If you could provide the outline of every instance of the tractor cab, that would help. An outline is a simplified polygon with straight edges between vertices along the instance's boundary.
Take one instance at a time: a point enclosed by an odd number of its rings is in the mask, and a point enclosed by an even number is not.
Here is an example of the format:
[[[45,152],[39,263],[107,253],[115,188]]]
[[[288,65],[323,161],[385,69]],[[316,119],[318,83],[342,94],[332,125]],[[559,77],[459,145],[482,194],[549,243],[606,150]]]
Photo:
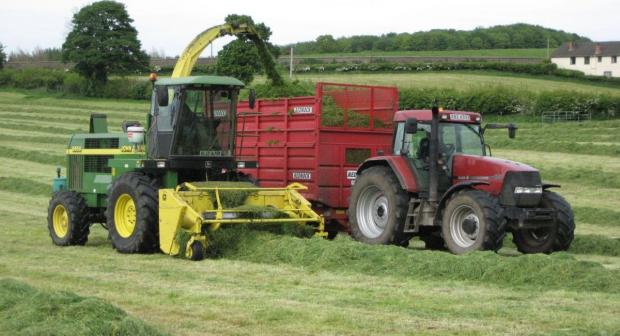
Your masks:
[[[483,134],[484,130],[481,126],[481,117],[479,113],[459,111],[440,111],[437,139],[438,149],[438,187],[440,191],[446,191],[451,185],[453,159],[456,154],[483,156],[488,154],[484,143]],[[395,116],[395,133],[393,145],[393,155],[401,155],[407,157],[413,168],[421,190],[427,191],[429,175],[430,161],[431,130],[432,114],[430,110],[406,110],[397,112]]]
[[[244,85],[241,81],[231,77],[211,76],[193,76],[156,80],[154,84],[150,113],[147,118],[147,137],[148,159],[160,162],[165,161],[171,167],[193,170],[203,170],[213,168],[219,171],[234,169],[236,110],[239,91]]]

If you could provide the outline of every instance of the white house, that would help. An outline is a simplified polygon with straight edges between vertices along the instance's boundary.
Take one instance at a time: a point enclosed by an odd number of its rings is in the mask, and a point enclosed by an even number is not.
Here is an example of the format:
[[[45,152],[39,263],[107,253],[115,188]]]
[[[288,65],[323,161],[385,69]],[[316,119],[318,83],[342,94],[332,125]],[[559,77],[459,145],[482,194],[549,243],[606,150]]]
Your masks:
[[[554,51],[551,57],[551,62],[555,63],[559,68],[573,70],[581,71],[588,75],[615,77],[620,77],[620,64],[618,61],[620,54],[620,41],[614,41],[610,42],[567,42]]]

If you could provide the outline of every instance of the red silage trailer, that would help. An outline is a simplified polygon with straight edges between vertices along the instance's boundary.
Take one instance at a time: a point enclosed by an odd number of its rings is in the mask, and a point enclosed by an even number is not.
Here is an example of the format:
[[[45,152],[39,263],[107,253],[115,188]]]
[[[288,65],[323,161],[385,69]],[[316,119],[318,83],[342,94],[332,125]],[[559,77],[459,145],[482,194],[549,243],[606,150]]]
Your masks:
[[[314,209],[325,216],[328,231],[347,230],[347,211],[350,193],[358,165],[369,157],[387,153],[391,148],[393,123],[392,118],[398,107],[398,90],[393,87],[370,86],[324,83],[317,83],[315,96],[287,98],[271,100],[257,100],[253,110],[249,109],[247,101],[241,102],[238,107],[237,138],[237,157],[240,162],[257,162],[256,168],[247,167],[239,170],[255,178],[261,187],[282,187],[294,182],[302,183],[309,188],[302,195],[312,202]]]

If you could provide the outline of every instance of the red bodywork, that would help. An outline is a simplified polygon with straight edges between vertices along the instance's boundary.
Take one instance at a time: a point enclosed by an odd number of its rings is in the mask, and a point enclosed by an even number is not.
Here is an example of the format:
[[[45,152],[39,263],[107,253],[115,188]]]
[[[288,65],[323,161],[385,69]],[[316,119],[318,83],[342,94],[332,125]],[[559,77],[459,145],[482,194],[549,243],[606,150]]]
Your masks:
[[[489,183],[476,185],[475,188],[488,192],[496,196],[500,194],[505,174],[509,171],[538,171],[527,165],[503,159],[490,157],[477,156],[471,155],[458,154],[453,156],[453,184],[469,181],[479,181]]]
[[[247,102],[240,102],[238,106],[237,139],[237,161],[258,161],[258,168],[239,169],[258,180],[260,187],[282,187],[294,182],[299,182],[307,186],[308,190],[301,194],[314,204],[315,210],[323,213],[328,221],[334,220],[344,227],[346,223],[346,210],[351,187],[358,166],[367,158],[390,152],[392,143],[393,117],[398,108],[398,92],[396,88],[389,87],[318,83],[315,96],[287,98],[271,100],[258,100],[252,111]]]
[[[237,160],[243,162],[257,161],[257,168],[245,168],[239,170],[256,178],[261,187],[282,187],[294,182],[300,182],[309,188],[302,195],[312,202],[315,210],[323,214],[329,224],[336,224],[342,229],[347,229],[346,209],[357,170],[377,164],[388,164],[396,174],[403,188],[410,192],[418,192],[418,187],[409,160],[404,156],[392,153],[393,131],[396,122],[403,122],[410,118],[425,122],[432,119],[431,110],[410,110],[398,111],[398,95],[397,88],[324,83],[318,83],[314,96],[257,101],[254,110],[250,109],[246,101],[239,103],[237,129]],[[485,182],[473,187],[498,195],[501,190],[505,174],[509,171],[534,171],[535,169],[523,164],[496,158],[458,154],[453,156],[453,184],[471,181]],[[479,113],[458,111],[440,111],[441,122],[454,122],[479,124],[481,117]],[[358,151],[358,156],[352,159],[349,151]]]

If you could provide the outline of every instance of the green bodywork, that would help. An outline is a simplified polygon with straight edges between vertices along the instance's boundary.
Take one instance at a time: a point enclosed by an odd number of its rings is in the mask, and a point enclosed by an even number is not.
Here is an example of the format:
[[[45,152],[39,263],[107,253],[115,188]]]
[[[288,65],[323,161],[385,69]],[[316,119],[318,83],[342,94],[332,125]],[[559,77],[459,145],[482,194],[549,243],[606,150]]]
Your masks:
[[[174,188],[179,184],[178,171],[173,169],[167,169],[168,158],[149,158],[148,143],[149,136],[145,136],[145,143],[140,145],[131,144],[126,133],[108,133],[106,115],[91,115],[89,133],[74,134],[70,137],[66,152],[66,178],[59,178],[54,181],[53,191],[64,190],[76,191],[83,196],[89,208],[105,208],[107,204],[107,197],[110,186],[115,179],[127,172],[135,172],[148,171],[144,164],[148,161],[152,165],[151,169],[157,168],[158,180],[161,188]],[[145,130],[149,130],[154,119],[157,114],[157,87],[168,87],[171,93],[175,91],[179,96],[175,94],[170,100],[172,105],[181,94],[185,88],[210,90],[211,87],[219,89],[226,88],[235,92],[245,84],[234,78],[214,76],[192,76],[179,78],[163,79],[154,83],[152,106],[150,113],[146,113],[146,119]],[[229,114],[236,114],[236,93],[232,106]],[[162,163],[161,168],[157,163]]]

